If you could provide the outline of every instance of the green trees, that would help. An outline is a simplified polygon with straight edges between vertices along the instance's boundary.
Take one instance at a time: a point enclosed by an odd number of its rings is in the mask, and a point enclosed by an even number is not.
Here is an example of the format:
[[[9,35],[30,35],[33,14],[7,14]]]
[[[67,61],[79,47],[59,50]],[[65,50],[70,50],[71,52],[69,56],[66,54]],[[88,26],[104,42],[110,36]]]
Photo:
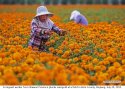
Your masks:
[[[0,0],[0,3],[3,4],[125,4],[125,0]]]
[[[43,1],[41,0],[0,0],[0,3],[3,4],[39,4]]]

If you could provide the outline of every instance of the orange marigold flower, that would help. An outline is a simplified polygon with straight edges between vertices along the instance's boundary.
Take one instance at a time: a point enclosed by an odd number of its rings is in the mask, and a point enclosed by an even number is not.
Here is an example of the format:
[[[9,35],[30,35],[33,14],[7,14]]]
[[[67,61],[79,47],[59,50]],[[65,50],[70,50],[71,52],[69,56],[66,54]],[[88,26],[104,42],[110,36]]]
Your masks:
[[[57,52],[58,54],[62,54],[64,52],[62,50],[58,50]]]
[[[73,58],[74,61],[76,62],[80,60],[78,57]]]
[[[55,40],[50,40],[50,43],[53,44],[55,43]]]
[[[122,65],[120,63],[116,62],[113,63],[114,67],[118,68]]]
[[[34,64],[34,59],[30,57],[29,56],[26,60],[26,63],[29,64]]]
[[[16,77],[13,73],[7,73],[3,75],[3,77],[5,81],[6,84],[9,85],[18,85],[19,83],[18,79]]]
[[[69,84],[69,80],[66,78],[68,78],[67,73],[59,73],[56,77],[55,79],[57,84],[60,85],[68,85]]]
[[[66,58],[70,56],[70,51],[65,51],[63,55],[61,56],[64,58]]]
[[[87,61],[91,60],[91,57],[87,55],[85,55],[83,54],[81,57],[82,60]]]
[[[21,83],[21,85],[33,85],[33,82],[29,80],[23,80]]]
[[[74,44],[69,44],[69,47],[72,51],[75,47]]]
[[[105,53],[101,53],[100,56],[100,57],[105,58],[106,56],[106,54]]]
[[[55,52],[55,49],[52,47],[50,47],[49,50],[52,54],[53,53]]]
[[[99,66],[95,66],[94,68],[96,71],[97,72],[101,71],[101,67]]]
[[[109,56],[105,59],[110,62],[114,62],[116,59],[110,56]]]
[[[77,54],[81,51],[78,49],[74,49],[74,51],[73,52]]]
[[[17,61],[21,60],[21,54],[19,52],[15,52],[17,53],[14,53],[12,57],[13,57],[13,59]]]
[[[100,61],[96,58],[95,58],[92,60],[93,64],[96,64]]]

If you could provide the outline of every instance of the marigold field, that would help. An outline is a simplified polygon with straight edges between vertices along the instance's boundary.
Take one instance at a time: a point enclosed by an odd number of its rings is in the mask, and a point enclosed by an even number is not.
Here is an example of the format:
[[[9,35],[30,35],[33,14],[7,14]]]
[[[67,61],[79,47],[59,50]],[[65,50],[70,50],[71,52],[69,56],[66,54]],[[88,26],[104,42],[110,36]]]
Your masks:
[[[28,42],[30,35],[30,24],[33,17],[35,16],[37,5],[29,5],[25,6],[19,5],[0,5],[0,85],[125,85],[125,23],[125,6],[121,6],[93,5],[83,5],[51,6],[47,6],[48,9],[55,14],[51,19],[54,21],[57,26],[63,29],[67,30],[68,33],[64,36],[58,36],[57,34],[53,33],[49,41],[46,43],[47,47],[47,52],[40,52],[32,51],[32,47],[28,47]],[[89,22],[89,26],[83,26],[79,24],[69,21],[70,14],[75,8],[85,15]],[[106,83],[109,79],[110,83]]]

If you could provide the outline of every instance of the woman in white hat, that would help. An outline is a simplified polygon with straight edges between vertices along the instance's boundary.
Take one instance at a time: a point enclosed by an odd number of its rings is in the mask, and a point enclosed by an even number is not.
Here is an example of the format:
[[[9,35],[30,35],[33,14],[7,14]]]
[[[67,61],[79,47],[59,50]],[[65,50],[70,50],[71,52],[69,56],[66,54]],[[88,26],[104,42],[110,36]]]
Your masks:
[[[83,24],[84,25],[88,25],[88,22],[85,16],[80,13],[79,11],[75,10],[71,13],[70,20],[72,20],[77,23]]]
[[[53,14],[49,12],[48,11],[46,7],[44,6],[39,6],[37,9],[37,13],[35,17],[33,19],[31,23],[31,30],[32,28],[31,32],[31,36],[29,42],[29,46],[32,46],[32,48],[36,48],[40,51],[45,51],[45,45],[46,41],[50,38],[51,32],[52,31],[53,31],[60,35],[65,35],[66,32],[60,29],[55,25],[54,25],[53,21],[52,21],[48,18],[54,15]]]

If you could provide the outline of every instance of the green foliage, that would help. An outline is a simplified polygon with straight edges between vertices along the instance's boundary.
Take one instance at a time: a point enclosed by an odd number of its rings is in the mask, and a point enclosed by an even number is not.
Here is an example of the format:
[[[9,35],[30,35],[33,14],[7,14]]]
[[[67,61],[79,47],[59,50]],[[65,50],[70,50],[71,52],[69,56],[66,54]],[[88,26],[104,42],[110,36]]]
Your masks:
[[[38,80],[36,80],[35,83],[35,85],[42,85],[42,82]]]
[[[52,70],[50,69],[54,68],[46,63],[44,63],[45,68],[49,70]]]
[[[91,4],[95,3],[93,4],[97,3],[96,4],[104,3],[102,4],[108,4],[108,0],[0,0],[0,3],[7,4],[45,4],[43,3],[48,4],[61,4],[59,3],[65,4],[69,3],[72,4],[76,4],[77,3],[81,4],[82,3]],[[118,4],[119,3],[118,0],[111,0],[111,3],[114,4]],[[125,4],[125,0],[122,0],[121,3]]]
[[[54,79],[51,81],[52,85],[57,85],[56,82],[56,80]]]

